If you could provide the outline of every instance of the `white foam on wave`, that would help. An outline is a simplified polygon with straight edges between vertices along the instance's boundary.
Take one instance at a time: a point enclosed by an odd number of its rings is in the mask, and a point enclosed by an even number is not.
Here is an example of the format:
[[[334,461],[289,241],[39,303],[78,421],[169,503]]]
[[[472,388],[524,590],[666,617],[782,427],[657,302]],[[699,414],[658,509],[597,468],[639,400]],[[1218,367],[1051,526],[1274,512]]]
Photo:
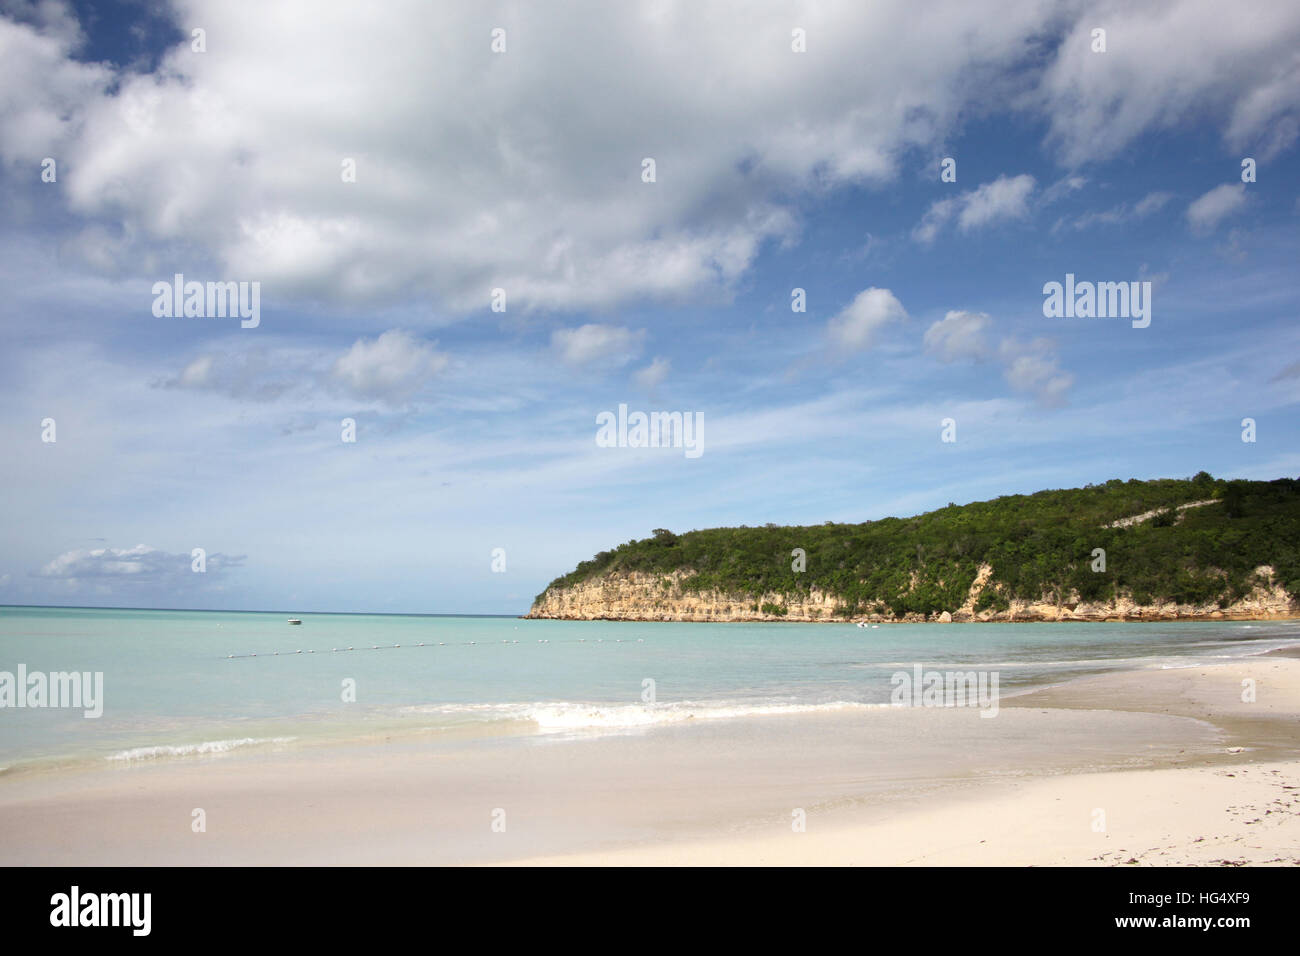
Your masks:
[[[884,703],[867,703],[840,701],[818,704],[770,703],[748,703],[717,701],[688,701],[654,704],[617,704],[574,702],[538,702],[523,704],[429,705],[404,708],[405,712],[449,716],[481,716],[494,719],[532,722],[541,732],[590,731],[617,731],[694,721],[702,721],[875,709],[890,706]]]
[[[890,705],[838,701],[824,704],[750,704],[707,702],[686,702],[649,705],[610,705],[560,704],[534,707],[529,716],[542,730],[591,730],[631,728],[676,723],[692,720],[722,720],[751,717],[780,716],[862,709],[874,709]]]
[[[114,761],[130,761],[224,753],[236,749],[253,746],[290,743],[298,738],[289,736],[287,737],[257,738],[250,737],[210,741],[195,744],[175,745],[159,745],[133,748],[111,755],[106,759]]]

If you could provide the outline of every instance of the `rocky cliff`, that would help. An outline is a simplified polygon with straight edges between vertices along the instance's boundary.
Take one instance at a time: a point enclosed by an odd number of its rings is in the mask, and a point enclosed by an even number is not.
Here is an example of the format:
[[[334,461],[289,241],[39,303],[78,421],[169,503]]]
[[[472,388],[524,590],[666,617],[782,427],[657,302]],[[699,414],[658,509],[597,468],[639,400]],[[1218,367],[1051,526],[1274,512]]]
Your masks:
[[[664,528],[597,554],[556,579],[538,596],[528,617],[543,618],[689,621],[990,621],[1263,619],[1297,616],[1300,591],[1300,479],[1281,478],[1270,481],[1223,480],[1202,472],[1189,479],[1117,480],[1071,489],[1056,489],[946,507],[910,517],[818,525],[705,528],[678,534]]]
[[[962,605],[931,614],[907,613],[899,617],[877,614],[843,615],[843,602],[834,595],[812,589],[806,597],[796,598],[780,594],[727,594],[714,590],[693,591],[682,586],[691,573],[658,574],[616,572],[566,587],[547,589],[525,617],[541,619],[702,622],[763,621],[812,622],[853,621],[888,622],[1091,621],[1238,620],[1282,619],[1300,616],[1296,600],[1274,578],[1273,569],[1265,564],[1256,568],[1257,584],[1248,595],[1226,606],[1167,603],[1137,604],[1130,596],[1108,601],[1080,601],[1077,594],[1068,594],[1060,602],[1008,599],[1006,610],[975,610],[976,599],[992,576],[992,566],[984,564]]]

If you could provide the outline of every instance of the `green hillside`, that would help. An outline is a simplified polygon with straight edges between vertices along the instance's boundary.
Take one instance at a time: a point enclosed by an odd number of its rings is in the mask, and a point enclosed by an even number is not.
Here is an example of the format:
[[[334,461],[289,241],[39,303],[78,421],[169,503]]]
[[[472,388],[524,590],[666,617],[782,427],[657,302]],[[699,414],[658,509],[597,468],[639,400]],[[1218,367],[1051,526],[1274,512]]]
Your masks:
[[[729,594],[805,596],[813,588],[836,594],[849,603],[843,613],[928,614],[962,605],[982,563],[992,565],[992,578],[980,594],[976,610],[1005,608],[1007,599],[1060,600],[1075,592],[1086,602],[1129,596],[1138,603],[1231,604],[1252,590],[1256,566],[1273,565],[1277,580],[1293,595],[1300,594],[1300,480],[1223,481],[1203,472],[1191,479],[1120,480],[1068,490],[1051,490],[944,508],[910,518],[890,518],[859,524],[718,528],[675,534],[664,529],[599,554],[549,585],[549,591],[615,572],[696,572],[681,585],[693,591],[717,589]],[[1110,522],[1159,509],[1157,516],[1128,527],[1108,528]],[[798,547],[806,552],[806,571],[793,571],[791,552]],[[1095,548],[1106,551],[1106,571],[1090,569]],[[1176,506],[1209,499],[1215,503],[1179,511]]]

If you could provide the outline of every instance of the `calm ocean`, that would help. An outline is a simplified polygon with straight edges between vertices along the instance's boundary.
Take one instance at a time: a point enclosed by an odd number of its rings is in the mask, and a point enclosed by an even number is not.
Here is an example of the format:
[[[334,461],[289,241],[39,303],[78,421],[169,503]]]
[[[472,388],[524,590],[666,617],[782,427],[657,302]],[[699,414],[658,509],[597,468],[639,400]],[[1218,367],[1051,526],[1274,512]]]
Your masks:
[[[1097,624],[895,624],[866,629],[847,624],[694,624],[530,621],[513,618],[307,614],[300,627],[286,624],[286,614],[0,607],[0,672],[103,672],[103,715],[89,720],[79,709],[0,709],[0,772],[89,761],[178,759],[240,748],[306,747],[317,741],[410,734],[571,736],[646,732],[658,725],[888,704],[891,674],[920,664],[929,668],[998,671],[1002,694],[1111,669],[1168,667],[1253,654],[1300,642],[1300,622]]]

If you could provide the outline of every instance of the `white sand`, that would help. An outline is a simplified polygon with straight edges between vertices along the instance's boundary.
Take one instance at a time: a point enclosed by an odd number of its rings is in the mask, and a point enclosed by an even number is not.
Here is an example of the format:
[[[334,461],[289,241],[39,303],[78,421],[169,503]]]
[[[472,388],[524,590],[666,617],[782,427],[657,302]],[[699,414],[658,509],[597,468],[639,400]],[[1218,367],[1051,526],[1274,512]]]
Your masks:
[[[584,741],[480,741],[470,747],[415,740],[166,760],[147,765],[0,777],[0,864],[427,864],[431,863],[951,865],[1300,863],[1300,697],[1300,660],[1263,655],[1227,664],[1111,674],[1008,700],[994,720],[970,710],[887,710],[868,714],[722,721]],[[507,810],[507,832],[492,832],[492,811]],[[207,813],[206,833],[191,830],[193,808]],[[1255,680],[1257,701],[1241,701],[1241,681]],[[792,832],[792,810],[806,811],[806,832]]]

